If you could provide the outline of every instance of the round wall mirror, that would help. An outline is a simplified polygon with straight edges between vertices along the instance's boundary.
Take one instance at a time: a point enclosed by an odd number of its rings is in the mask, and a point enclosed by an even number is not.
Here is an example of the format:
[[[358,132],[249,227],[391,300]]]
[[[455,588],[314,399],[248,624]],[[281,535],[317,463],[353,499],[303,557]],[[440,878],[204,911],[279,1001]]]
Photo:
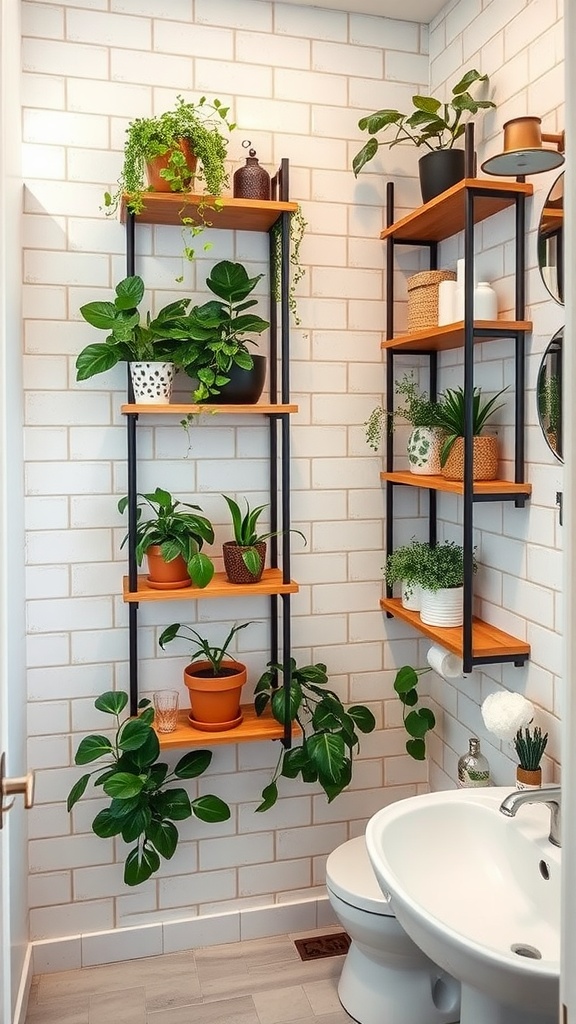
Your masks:
[[[563,327],[552,338],[543,356],[538,375],[537,384],[537,401],[539,422],[545,439],[552,452],[563,463],[562,430],[562,361]]]
[[[538,235],[538,261],[543,282],[553,298],[559,303],[564,304],[564,240],[563,223],[564,173],[562,173],[554,183],[546,199],[540,221]]]

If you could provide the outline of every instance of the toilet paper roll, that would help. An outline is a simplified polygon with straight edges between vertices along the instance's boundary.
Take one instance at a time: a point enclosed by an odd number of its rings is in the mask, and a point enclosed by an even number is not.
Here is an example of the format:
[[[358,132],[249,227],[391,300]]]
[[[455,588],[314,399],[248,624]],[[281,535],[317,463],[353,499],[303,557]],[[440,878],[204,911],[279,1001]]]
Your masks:
[[[438,302],[438,326],[455,323],[455,301],[457,289],[457,281],[443,281],[439,283]]]
[[[446,680],[463,677],[463,660],[439,646],[434,645],[429,648],[427,655],[427,660],[430,667],[439,675]]]

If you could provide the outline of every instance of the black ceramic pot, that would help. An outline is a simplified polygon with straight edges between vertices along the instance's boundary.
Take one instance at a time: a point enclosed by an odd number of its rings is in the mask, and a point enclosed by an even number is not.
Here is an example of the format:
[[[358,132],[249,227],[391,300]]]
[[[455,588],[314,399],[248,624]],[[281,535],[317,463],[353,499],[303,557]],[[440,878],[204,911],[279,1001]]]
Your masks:
[[[226,375],[230,377],[229,383],[223,386],[218,395],[212,396],[210,400],[202,404],[254,404],[258,402],[264,387],[266,375],[266,356],[252,355],[253,367],[249,370],[243,369],[234,363]]]
[[[430,151],[419,159],[419,169],[420,183],[423,202],[426,203],[456,184],[464,177],[465,163],[465,155],[463,150],[450,149]]]

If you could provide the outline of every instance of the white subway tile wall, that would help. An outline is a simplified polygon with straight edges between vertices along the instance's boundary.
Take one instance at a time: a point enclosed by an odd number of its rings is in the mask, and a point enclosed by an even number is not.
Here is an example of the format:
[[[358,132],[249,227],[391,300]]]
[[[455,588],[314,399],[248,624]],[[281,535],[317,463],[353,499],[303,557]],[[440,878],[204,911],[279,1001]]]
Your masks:
[[[383,401],[384,373],[380,342],[385,323],[383,205],[385,176],[395,180],[398,212],[420,203],[415,150],[382,148],[377,160],[355,182],[350,160],[363,141],[357,118],[379,106],[405,107],[416,91],[447,88],[463,67],[476,66],[491,73],[490,93],[499,105],[479,126],[480,153],[495,151],[504,117],[529,109],[541,115],[551,131],[562,126],[562,21],[556,2],[458,0],[427,29],[411,23],[255,0],[37,0],[23,3],[24,256],[28,640],[29,764],[38,770],[37,805],[30,815],[30,921],[38,970],[55,970],[330,923],[322,886],[324,856],[340,842],[359,833],[377,807],[427,788],[427,769],[406,756],[400,706],[391,687],[396,666],[425,663],[426,645],[404,624],[383,618],[378,609],[384,559],[384,502],[379,480],[380,459],[365,445],[363,424],[372,408]],[[83,732],[104,727],[92,701],[103,689],[127,687],[127,613],[120,596],[125,524],[115,505],[126,489],[122,368],[80,384],[75,382],[74,357],[94,337],[78,313],[81,303],[108,296],[125,271],[123,228],[102,213],[103,192],[117,180],[127,121],[172,107],[178,93],[191,100],[206,92],[228,102],[239,129],[229,138],[230,171],[243,164],[242,140],[249,137],[269,171],[285,156],[291,160],[291,198],[300,202],[308,225],[301,252],[307,273],[298,290],[300,323],[292,337],[294,399],[301,410],[293,418],[293,516],[309,543],[293,540],[294,575],[303,585],[292,603],[295,657],[327,662],[333,686],[344,699],[369,703],[379,728],[363,741],[352,789],[329,805],[314,787],[283,780],[280,801],[267,815],[253,813],[279,754],[274,743],[217,748],[210,769],[190,790],[217,793],[231,802],[232,820],[213,827],[195,820],[181,827],[183,844],[155,879],[133,894],[122,883],[123,843],[96,839],[89,826],[103,801],[85,799],[69,817],[63,802],[79,771],[72,763]],[[523,670],[494,667],[454,686],[432,678],[425,688],[442,712],[430,743],[432,786],[454,785],[456,762],[472,729],[482,736],[498,782],[512,782],[511,750],[491,746],[478,714],[481,698],[501,686],[526,692],[541,708],[551,738],[545,772],[552,780],[558,761],[560,544],[554,507],[562,476],[539,434],[533,394],[539,358],[563,314],[547,296],[535,268],[537,215],[551,180],[545,175],[529,208],[529,295],[538,333],[528,344],[529,474],[536,492],[527,510],[491,508],[476,524],[483,615],[531,640],[534,658]],[[188,440],[180,426],[141,418],[139,490],[166,487],[185,500],[197,501],[216,524],[218,542],[228,536],[222,490],[266,502],[266,444],[259,419],[194,423]],[[251,272],[267,274],[265,241],[254,236],[213,231],[214,249],[183,269],[178,229],[137,228],[137,270],[145,279],[152,309],[184,293],[202,301],[206,273],[219,258],[247,261]],[[149,693],[160,676],[178,687],[187,652],[162,653],[157,644],[158,630],[178,615],[217,631],[244,617],[261,620],[240,645],[255,683],[267,660],[267,607],[257,599],[142,608],[140,642],[142,688]],[[511,220],[480,232],[483,273],[494,278],[507,309],[512,291]],[[495,343],[480,353],[479,382],[495,391],[511,378],[512,349]],[[423,528],[416,496],[398,496],[399,536]],[[457,531],[462,507],[446,499],[440,513]],[[459,356],[442,361],[447,384],[459,381]],[[397,278],[400,295],[409,261],[401,255]],[[130,927],[126,939],[111,944],[113,929]],[[446,260],[456,261],[458,240],[446,246]]]

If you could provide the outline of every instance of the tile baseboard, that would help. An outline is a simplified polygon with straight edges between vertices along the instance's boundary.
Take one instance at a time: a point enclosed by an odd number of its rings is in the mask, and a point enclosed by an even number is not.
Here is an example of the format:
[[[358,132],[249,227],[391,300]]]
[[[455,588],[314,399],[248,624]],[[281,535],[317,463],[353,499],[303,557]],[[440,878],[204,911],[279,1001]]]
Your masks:
[[[289,932],[303,932],[338,923],[333,914],[327,897],[316,897],[311,899],[228,912],[171,921],[40,940],[31,943],[31,958],[35,975],[95,966],[214,945],[283,934]]]

